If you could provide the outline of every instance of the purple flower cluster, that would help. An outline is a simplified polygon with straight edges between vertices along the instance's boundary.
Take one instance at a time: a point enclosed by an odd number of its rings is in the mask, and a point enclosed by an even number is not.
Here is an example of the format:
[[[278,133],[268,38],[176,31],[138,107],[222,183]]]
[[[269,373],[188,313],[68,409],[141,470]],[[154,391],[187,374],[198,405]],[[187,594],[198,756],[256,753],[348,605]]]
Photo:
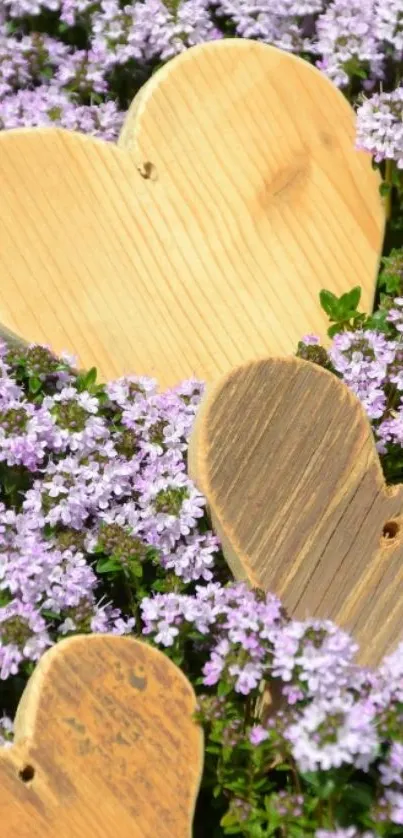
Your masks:
[[[285,736],[291,742],[294,757],[302,771],[327,770],[350,764],[366,772],[379,755],[380,741],[376,725],[376,710],[366,700],[358,700],[350,693],[346,693],[335,698],[322,698],[313,701],[297,715],[296,719],[286,728]]]
[[[315,52],[320,56],[316,65],[331,78],[336,85],[343,88],[348,86],[351,78],[359,72],[366,72],[369,87],[384,76],[384,46],[376,31],[376,0],[333,0],[318,19],[316,33]]]
[[[160,0],[147,0],[122,7],[118,0],[100,0],[99,8],[92,16],[92,47],[98,55],[103,55],[106,69],[124,65],[131,61],[146,64],[155,60],[164,61],[196,44],[222,37],[211,18],[206,0],[190,0],[177,4],[164,3]]]
[[[201,579],[210,580],[218,541],[210,531],[200,532],[196,526],[204,514],[205,502],[185,473],[187,440],[202,388],[192,380],[165,394],[158,394],[154,381],[136,376],[111,383],[103,393],[103,408],[98,397],[78,388],[77,378],[67,367],[53,374],[53,392],[43,397],[40,404],[29,401],[12,373],[4,345],[0,345],[0,467],[22,469],[29,477],[19,512],[0,503],[0,680],[15,675],[25,661],[36,661],[46,647],[66,633],[77,631],[131,632],[135,621],[99,596],[99,580],[93,564],[101,542],[110,555],[137,556],[152,548],[161,566],[184,582]],[[38,352],[46,357],[47,348],[33,347],[28,352],[31,361]]]
[[[226,587],[214,582],[203,587],[197,586],[195,596],[167,593],[143,599],[141,607],[144,626],[143,633],[153,636],[154,642],[165,647],[173,645],[180,632],[196,629],[202,638],[206,638],[209,652],[203,671],[203,683],[208,686],[215,685],[225,675],[233,683],[235,691],[247,695],[260,686],[272,653],[269,640],[275,628],[281,621],[281,604],[274,595],[267,594],[260,599],[243,584],[232,584]]]
[[[0,128],[56,124],[114,141],[118,136],[124,114],[132,98],[156,67],[194,45],[231,36],[256,39],[301,56],[317,65],[337,86],[348,89],[354,98],[358,90],[350,91],[352,82],[362,90],[372,90],[380,81],[386,91],[394,89],[403,52],[403,26],[400,0],[285,0],[280,4],[275,0],[139,0],[127,4],[118,0],[4,0],[0,12]],[[359,139],[361,147],[370,149],[386,122],[385,109],[395,113],[398,100],[389,101],[385,92],[381,96],[383,121],[378,118],[376,98],[363,106]],[[397,126],[387,124],[388,143],[397,144]]]
[[[379,0],[375,4],[375,26],[378,39],[383,41],[387,47],[387,52],[392,55],[397,62],[401,62],[403,55],[403,12],[401,0]]]
[[[0,107],[0,129],[27,127],[47,127],[56,124],[66,129],[82,132],[109,141],[115,141],[123,122],[123,113],[118,110],[115,102],[109,101],[95,105],[83,105],[77,103],[77,97],[56,86],[42,85],[34,89],[22,89],[6,97]]]
[[[336,772],[349,768],[377,778],[371,809],[372,823],[395,827],[403,823],[403,644],[372,673],[355,664],[357,645],[347,633],[326,620],[289,621],[277,597],[232,581],[224,574],[219,542],[206,524],[205,501],[187,475],[187,444],[204,385],[190,380],[165,393],[158,393],[155,380],[133,375],[99,387],[91,376],[78,375],[69,356],[57,360],[45,346],[10,351],[0,342],[0,485],[4,498],[0,503],[0,683],[28,675],[45,650],[64,636],[78,632],[138,633],[187,666],[186,649],[198,660],[195,678],[224,711],[226,695],[231,694],[230,708],[243,702],[250,715],[243,725],[237,717],[226,719],[222,734],[224,746],[250,748],[257,761],[272,742],[299,772]],[[371,331],[346,332],[335,337],[329,354],[334,367],[361,399],[372,422],[381,450],[392,441],[401,448],[403,439],[387,425],[390,391],[395,387],[395,410],[400,410],[403,358],[399,345],[403,328],[403,301],[397,297],[387,316],[394,337]],[[298,789],[273,792],[270,804],[275,817],[297,819],[304,816],[305,797]],[[316,830],[316,836],[370,838],[373,833],[354,827]],[[120,574],[131,592],[128,600],[117,607],[108,573]],[[259,709],[267,690],[281,697],[281,709],[268,717]],[[4,712],[0,724],[0,745],[12,741],[12,722]],[[244,818],[251,804],[235,795],[229,808]],[[17,480],[17,495],[7,494],[11,477]],[[316,339],[310,335],[305,343],[314,349]],[[151,573],[154,583],[143,582],[144,574]]]
[[[203,684],[210,688],[223,681],[231,685],[236,693],[256,696],[263,684],[272,684],[279,678],[288,706],[283,734],[301,771],[324,771],[350,764],[366,773],[379,756],[382,741],[380,727],[383,715],[401,701],[403,686],[403,643],[375,674],[364,671],[353,662],[357,646],[346,633],[327,621],[289,621],[284,618],[279,600],[274,596],[248,590],[244,584],[231,584],[226,587],[213,583],[196,589],[195,596],[167,593],[143,599],[141,606],[145,634],[152,636],[155,643],[165,648],[173,647],[190,634],[197,632],[199,649],[205,649],[206,661],[203,668]],[[384,799],[391,804],[388,819],[400,824],[398,807],[403,786],[401,767],[401,744],[390,750],[388,760],[381,764],[381,778],[384,785]],[[257,746],[269,739],[269,727],[256,723],[250,730],[250,741]]]
[[[359,149],[369,152],[378,163],[387,160],[395,161],[398,169],[403,169],[403,87],[399,86],[392,92],[376,93],[363,101],[357,112],[357,131],[356,144]]]
[[[402,371],[403,357],[403,299],[396,297],[393,308],[389,310],[388,319],[394,328],[395,336],[391,338],[379,332],[367,330],[340,333],[335,336],[329,355],[335,370],[342,375],[344,381],[361,401],[373,426],[378,452],[385,455],[392,446],[403,447],[403,375]]]

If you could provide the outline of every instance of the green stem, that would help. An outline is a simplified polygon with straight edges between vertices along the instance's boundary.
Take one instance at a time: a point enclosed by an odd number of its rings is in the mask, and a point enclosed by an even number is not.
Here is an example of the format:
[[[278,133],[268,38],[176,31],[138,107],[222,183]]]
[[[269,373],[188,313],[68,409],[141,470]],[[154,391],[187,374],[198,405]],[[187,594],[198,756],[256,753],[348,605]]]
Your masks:
[[[386,159],[385,164],[385,175],[384,182],[389,186],[389,190],[385,197],[385,204],[386,219],[388,223],[391,219],[392,213],[392,182],[394,161],[390,159]]]
[[[300,781],[297,768],[295,763],[293,762],[295,761],[290,761],[290,767],[293,778],[294,781],[297,794],[300,795],[302,794],[302,790]]]
[[[328,802],[328,811],[329,825],[331,829],[335,829],[334,817],[333,808],[333,801],[331,797],[329,797]]]

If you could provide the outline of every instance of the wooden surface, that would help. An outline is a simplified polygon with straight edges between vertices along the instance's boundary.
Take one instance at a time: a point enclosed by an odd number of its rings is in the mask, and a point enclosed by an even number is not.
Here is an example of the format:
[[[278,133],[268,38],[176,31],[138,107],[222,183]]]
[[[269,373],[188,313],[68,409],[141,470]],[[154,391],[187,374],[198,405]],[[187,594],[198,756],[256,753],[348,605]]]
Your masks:
[[[131,638],[93,635],[76,637],[62,641],[42,658],[30,681],[21,701],[16,720],[16,743],[9,749],[0,750],[0,813],[2,838],[155,838],[190,838],[195,800],[199,787],[203,758],[202,731],[192,720],[196,700],[192,688],[180,671],[160,652]]]
[[[373,665],[403,637],[403,486],[386,487],[368,420],[358,400],[337,377],[317,366],[296,358],[259,360],[237,368],[207,390],[198,414],[189,449],[189,472],[207,498],[216,531],[222,539],[225,555],[236,578],[247,578],[251,584],[279,594],[289,615],[301,619],[313,616],[328,618],[349,629],[361,644],[360,663]]]
[[[9,347],[23,347],[27,345],[27,341],[22,338],[4,326],[0,324],[0,341],[6,342]]]
[[[169,62],[140,90],[123,130],[119,147],[59,129],[24,129],[0,132],[0,323],[30,341],[44,342],[76,354],[84,368],[97,365],[104,379],[132,372],[156,376],[164,388],[192,375],[210,381],[240,362],[263,354],[292,352],[301,336],[309,330],[324,334],[327,326],[317,296],[323,286],[339,294],[358,284],[363,286],[363,306],[371,307],[384,227],[384,214],[378,191],[379,180],[367,155],[354,149],[355,115],[341,93],[319,72],[300,59],[255,41],[231,39],[196,46]]]

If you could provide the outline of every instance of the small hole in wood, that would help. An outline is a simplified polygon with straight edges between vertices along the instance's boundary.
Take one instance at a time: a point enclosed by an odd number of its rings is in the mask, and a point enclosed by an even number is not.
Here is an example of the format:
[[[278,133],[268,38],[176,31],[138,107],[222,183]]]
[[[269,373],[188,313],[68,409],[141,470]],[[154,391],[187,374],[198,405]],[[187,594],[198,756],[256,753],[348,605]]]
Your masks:
[[[24,783],[28,783],[32,781],[35,775],[35,770],[33,766],[31,765],[26,765],[19,773],[19,777]]]
[[[395,539],[399,532],[399,525],[397,521],[392,520],[385,523],[382,534],[384,539],[391,540]]]
[[[156,168],[153,163],[149,161],[145,161],[138,166],[138,170],[141,176],[145,179],[149,179],[156,180]]]

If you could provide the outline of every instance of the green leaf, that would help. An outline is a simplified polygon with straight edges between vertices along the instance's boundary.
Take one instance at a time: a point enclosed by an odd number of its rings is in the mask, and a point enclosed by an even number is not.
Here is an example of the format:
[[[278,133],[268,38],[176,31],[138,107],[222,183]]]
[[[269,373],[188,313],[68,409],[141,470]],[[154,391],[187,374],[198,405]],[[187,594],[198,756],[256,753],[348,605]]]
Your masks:
[[[230,810],[228,810],[221,819],[220,824],[223,828],[235,826],[238,822],[238,819],[234,813]]]
[[[48,609],[45,609],[41,610],[41,615],[48,619],[55,620],[59,620],[61,619],[60,615],[53,611]]]
[[[399,187],[401,184],[402,172],[396,165],[395,161],[391,161],[391,181],[393,186]]]
[[[13,600],[13,596],[9,590],[7,589],[0,591],[0,607],[4,607],[5,606]]]
[[[81,392],[86,390],[91,391],[94,386],[96,382],[97,376],[97,370],[94,366],[87,372],[79,375],[77,381],[77,387],[80,393]]]
[[[388,311],[379,309],[371,315],[368,319],[366,323],[366,328],[384,332],[390,332],[391,328],[389,322],[387,321],[387,317]]]
[[[320,293],[319,297],[320,299],[320,304],[322,308],[329,317],[332,318],[336,309],[337,303],[338,301],[336,296],[331,292],[327,290],[323,289]]]
[[[101,574],[105,573],[116,572],[122,571],[122,564],[115,559],[111,558],[102,558],[97,561],[96,567],[96,571]]]
[[[367,811],[372,807],[374,798],[373,790],[369,784],[367,784],[357,782],[348,786],[343,789],[343,793],[340,802],[340,811],[342,811],[347,805],[351,812],[360,810]]]
[[[48,523],[47,522],[43,528],[43,532],[45,539],[49,539],[54,537],[55,531],[55,527]]]
[[[323,781],[321,786],[317,790],[317,794],[321,800],[326,800],[331,797],[334,792],[336,787],[333,779],[329,778],[329,779]]]
[[[343,315],[351,317],[357,310],[358,305],[360,301],[362,292],[360,286],[355,286],[351,291],[344,294],[339,298],[338,303]]]
[[[143,569],[140,563],[136,562],[134,562],[130,564],[130,575],[135,578],[142,578],[143,573]]]
[[[41,390],[42,386],[42,381],[37,377],[31,377],[29,380],[29,391],[32,395],[36,395]]]
[[[217,693],[218,697],[222,697],[227,695],[232,691],[232,687],[228,684],[223,681],[219,681],[217,689]]]
[[[222,758],[224,763],[229,762],[232,756],[233,752],[233,748],[229,746],[224,745],[222,748]]]
[[[390,195],[392,188],[390,184],[385,182],[384,182],[380,185],[379,190],[380,194],[382,197],[386,197]]]
[[[316,789],[319,789],[323,782],[322,775],[318,772],[306,772],[302,774],[302,779],[309,785]]]
[[[216,745],[211,744],[207,745],[205,749],[206,753],[217,755],[221,754],[221,747],[217,745]]]
[[[332,338],[338,333],[343,330],[342,329],[339,323],[335,324],[329,328],[327,333],[330,338]]]

